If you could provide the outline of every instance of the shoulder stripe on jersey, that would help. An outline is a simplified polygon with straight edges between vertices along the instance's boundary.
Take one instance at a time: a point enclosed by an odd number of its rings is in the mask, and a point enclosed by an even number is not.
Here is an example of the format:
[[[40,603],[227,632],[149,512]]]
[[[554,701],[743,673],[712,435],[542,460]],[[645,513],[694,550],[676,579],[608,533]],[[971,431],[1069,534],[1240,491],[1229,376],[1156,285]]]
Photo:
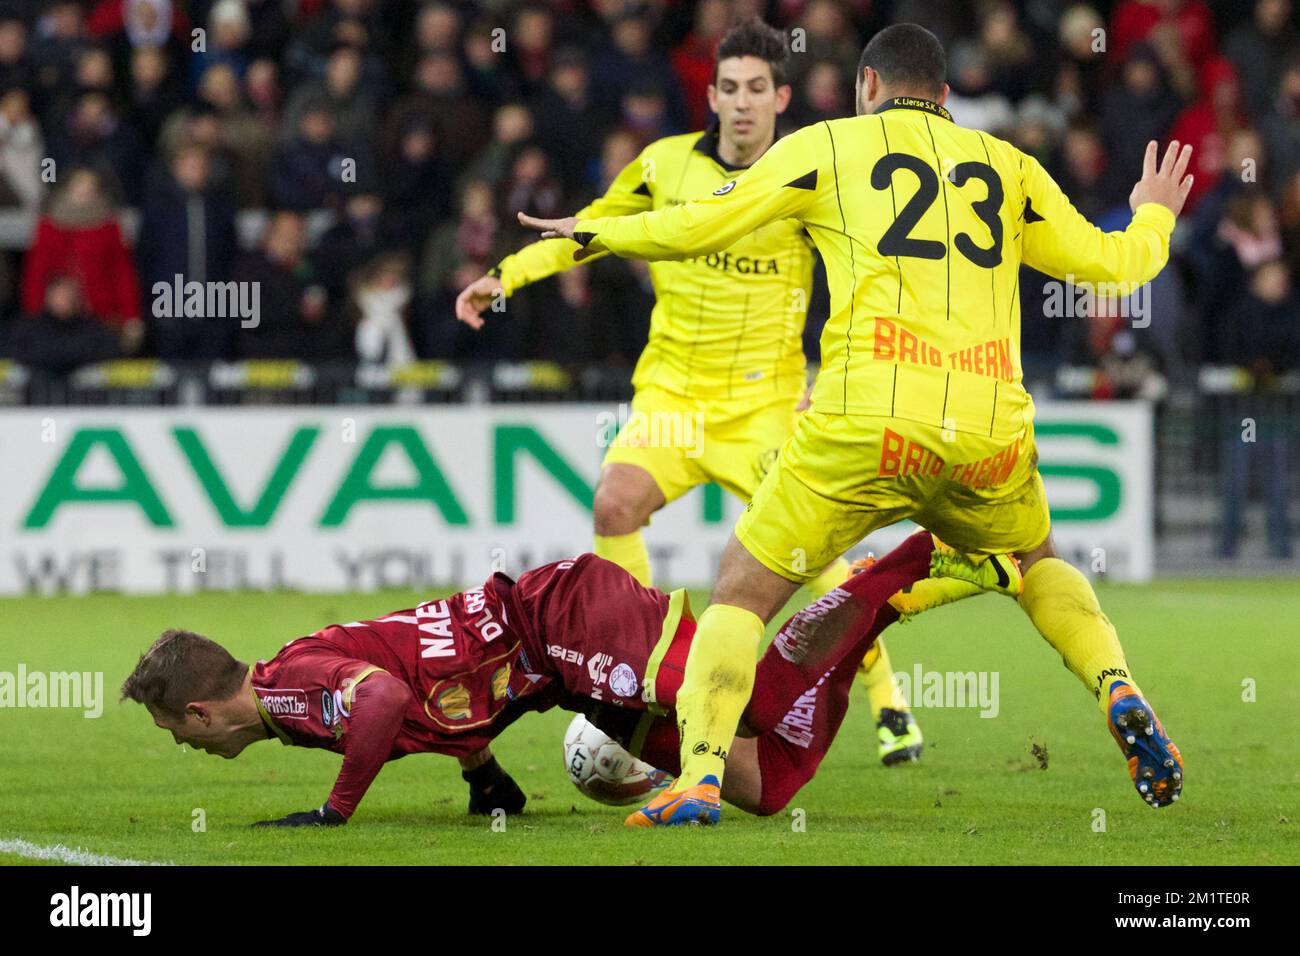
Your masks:
[[[945,250],[951,248],[952,241],[947,194],[947,178],[943,173],[942,166],[934,139],[929,117],[927,113],[923,115],[931,141],[936,163],[936,170],[939,176],[945,211]],[[946,294],[945,317],[946,322],[950,320],[951,288],[951,255],[945,251]]]
[[[1045,219],[1033,209],[1030,197],[1026,195],[1025,205],[1023,213],[1024,222],[1028,224],[1045,221]]]
[[[828,121],[823,121],[830,141],[832,156],[832,167],[834,178],[837,203],[841,217],[842,229],[847,240],[850,254],[851,277],[852,281],[849,296],[850,314],[846,337],[846,347],[842,391],[842,414],[847,414],[847,383],[852,344],[852,334],[855,317],[855,304],[857,288],[856,277],[856,259],[852,239],[848,237],[848,231],[839,186],[837,156],[833,132]]]
[[[633,194],[651,197],[651,193],[647,182],[643,180],[641,184],[633,191]]]
[[[817,186],[817,170],[813,169],[807,173],[800,176],[786,184],[784,188],[792,188],[808,190],[815,190]]]

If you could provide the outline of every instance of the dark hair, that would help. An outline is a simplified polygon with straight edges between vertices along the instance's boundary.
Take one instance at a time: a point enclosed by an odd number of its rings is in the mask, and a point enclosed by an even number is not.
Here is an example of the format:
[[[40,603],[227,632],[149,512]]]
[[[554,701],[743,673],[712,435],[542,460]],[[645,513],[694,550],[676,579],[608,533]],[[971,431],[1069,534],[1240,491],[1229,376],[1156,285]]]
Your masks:
[[[715,61],[714,81],[717,79],[717,63],[728,58],[751,56],[765,61],[770,65],[774,86],[786,85],[786,65],[789,55],[785,33],[767,24],[759,18],[753,18],[736,25],[725,35],[719,44]]]
[[[130,699],[177,718],[183,716],[187,705],[193,701],[225,700],[235,695],[241,686],[249,666],[237,660],[223,647],[210,639],[189,631],[172,629],[165,631],[141,657],[135,669],[122,685],[122,700]]]
[[[870,67],[879,73],[883,84],[889,89],[933,99],[938,97],[946,80],[946,56],[942,44],[934,34],[920,25],[912,23],[899,23],[881,30],[866,45],[859,60],[858,77],[862,75],[864,69]]]

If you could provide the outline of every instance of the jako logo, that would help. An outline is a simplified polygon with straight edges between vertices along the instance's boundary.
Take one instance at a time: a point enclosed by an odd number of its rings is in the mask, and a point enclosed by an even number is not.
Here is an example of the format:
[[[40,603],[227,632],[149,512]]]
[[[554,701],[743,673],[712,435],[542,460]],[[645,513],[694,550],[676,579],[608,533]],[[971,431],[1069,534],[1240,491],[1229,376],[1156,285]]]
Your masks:
[[[68,893],[56,893],[51,898],[50,925],[56,927],[131,927],[135,936],[148,936],[151,930],[151,893],[93,893],[81,894],[78,886],[73,885]]]

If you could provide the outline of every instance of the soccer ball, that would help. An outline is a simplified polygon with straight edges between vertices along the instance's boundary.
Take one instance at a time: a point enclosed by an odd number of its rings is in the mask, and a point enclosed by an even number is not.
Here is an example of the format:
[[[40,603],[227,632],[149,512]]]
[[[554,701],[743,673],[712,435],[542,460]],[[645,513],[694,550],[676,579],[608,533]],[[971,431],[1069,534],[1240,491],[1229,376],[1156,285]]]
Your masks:
[[[579,713],[570,723],[564,738],[564,759],[566,771],[575,787],[589,798],[606,805],[621,806],[638,803],[672,781],[672,776],[634,757]]]

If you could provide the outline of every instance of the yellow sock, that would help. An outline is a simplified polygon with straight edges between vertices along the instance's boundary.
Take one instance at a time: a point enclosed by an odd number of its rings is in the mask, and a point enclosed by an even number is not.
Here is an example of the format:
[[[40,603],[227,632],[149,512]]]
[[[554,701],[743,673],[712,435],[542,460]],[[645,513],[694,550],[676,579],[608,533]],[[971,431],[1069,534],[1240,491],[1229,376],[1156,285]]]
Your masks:
[[[1073,566],[1056,557],[1038,560],[1026,573],[1020,603],[1037,629],[1061,656],[1065,664],[1097,698],[1103,713],[1107,711],[1110,687],[1116,680],[1125,680],[1136,688],[1114,627],[1105,615],[1087,578]]]
[[[681,737],[681,773],[673,789],[679,790],[694,786],[710,774],[722,779],[727,754],[753,687],[758,644],[764,633],[764,624],[758,616],[742,608],[723,604],[712,604],[699,617],[697,630],[688,655],[682,685],[677,694],[675,705]]]
[[[889,603],[905,618],[939,606],[957,601],[984,592],[979,586],[961,579],[941,578],[923,578],[890,596]]]
[[[606,536],[596,535],[594,539],[594,553],[603,558],[619,565],[627,571],[641,584],[646,587],[651,587],[652,577],[650,561],[642,533],[638,530],[628,534],[616,536]]]
[[[808,582],[807,586],[815,599],[819,599],[841,584],[851,576],[851,569],[849,563],[841,557],[837,559],[831,564],[816,578]]]
[[[857,675],[859,681],[866,690],[875,720],[879,720],[880,710],[887,708],[906,712],[909,708],[908,703],[894,679],[891,661],[882,640],[878,639],[864,657],[858,668]]]

